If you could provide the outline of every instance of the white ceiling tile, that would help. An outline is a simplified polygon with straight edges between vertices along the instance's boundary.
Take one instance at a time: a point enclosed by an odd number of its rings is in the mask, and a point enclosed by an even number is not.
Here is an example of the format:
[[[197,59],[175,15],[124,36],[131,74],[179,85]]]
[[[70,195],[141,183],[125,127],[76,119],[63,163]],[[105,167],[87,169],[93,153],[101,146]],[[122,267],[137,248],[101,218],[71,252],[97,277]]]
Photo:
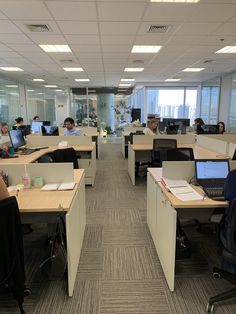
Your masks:
[[[101,35],[107,35],[111,34],[116,35],[129,35],[136,34],[138,29],[139,23],[135,22],[100,22],[100,27]]]
[[[80,60],[81,65],[86,64],[84,65],[89,64],[87,65],[100,63],[102,62],[102,58],[101,57],[93,58],[79,57],[79,62]]]
[[[70,45],[70,47],[72,50],[72,51],[77,53],[78,55],[81,52],[101,52],[101,47],[98,45],[88,45],[83,44],[79,45]]]
[[[39,47],[39,46],[32,44],[8,44],[9,48],[10,46],[14,51],[21,52],[32,52],[32,51],[36,52],[40,52],[42,50]],[[2,51],[1,47],[0,50],[1,51]]]
[[[135,39],[135,36],[125,36],[127,35],[121,36],[117,35],[113,36],[103,36],[102,34],[101,39],[101,41],[103,45],[112,45],[114,44],[119,45],[117,44],[125,45],[129,45],[133,43]]]
[[[97,19],[95,2],[86,2],[58,1],[47,1],[45,2],[53,16],[56,20],[95,20]]]
[[[89,45],[96,45],[100,43],[99,38],[99,36],[93,35],[65,35],[65,37],[69,44],[72,44],[77,45],[79,44],[84,45],[82,44]]]
[[[176,34],[179,35],[209,35],[213,33],[221,24],[219,23],[185,23],[177,30]]]
[[[115,59],[118,58],[128,58],[130,54],[130,52],[124,53],[125,52],[117,53],[113,52],[115,53],[105,52],[103,54],[104,59],[105,58]]]
[[[131,52],[133,45],[104,45],[103,44],[102,49],[104,53],[107,52],[120,52],[131,53]]]
[[[0,20],[0,33],[7,34],[13,33],[14,34],[21,33],[20,29],[13,24],[12,22],[5,20]]]
[[[236,25],[236,23],[226,23],[224,24],[218,28],[217,29],[214,33],[214,34],[221,35],[234,35],[234,36],[236,35],[235,31]]]
[[[19,44],[17,43],[24,44],[29,44],[33,42],[25,35],[23,34],[0,34],[0,42],[7,44],[11,44],[9,43],[15,44],[13,43]]]
[[[63,33],[66,34],[82,34],[80,35],[89,34],[98,34],[98,27],[97,22],[93,22],[67,21],[57,21],[58,25]]]
[[[65,39],[62,35],[54,35],[39,33],[41,34],[28,34],[28,35],[35,43],[40,44],[67,44],[67,43]]]
[[[171,36],[172,35],[162,34],[148,34],[146,33],[145,35],[141,35],[136,36],[136,37],[133,44],[136,45],[163,45],[168,41]],[[140,32],[138,33],[140,34]]]
[[[117,2],[117,3],[100,2],[99,4],[98,2],[98,12],[100,21],[136,21],[140,20],[144,12],[146,5],[145,3],[136,3],[134,8],[134,4],[132,3]]]
[[[193,7],[194,5],[185,4],[163,3],[150,3],[147,9],[143,18],[144,21],[153,21],[158,23],[156,24],[161,24],[157,22],[164,21],[184,21],[189,14],[193,11]]]
[[[46,7],[43,2],[39,1],[0,1],[0,10],[5,14],[11,19],[27,19],[31,20],[48,19],[48,20],[52,19],[52,18]]]

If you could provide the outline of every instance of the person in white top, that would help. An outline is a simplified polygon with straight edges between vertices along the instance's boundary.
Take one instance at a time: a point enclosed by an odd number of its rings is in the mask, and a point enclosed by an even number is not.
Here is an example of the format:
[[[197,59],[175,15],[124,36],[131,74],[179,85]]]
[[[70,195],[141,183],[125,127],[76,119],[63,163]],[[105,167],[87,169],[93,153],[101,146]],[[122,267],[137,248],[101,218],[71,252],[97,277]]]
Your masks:
[[[147,135],[153,136],[159,134],[158,125],[158,121],[157,123],[156,119],[151,119],[148,124],[148,128],[147,126],[143,131],[144,134]]]

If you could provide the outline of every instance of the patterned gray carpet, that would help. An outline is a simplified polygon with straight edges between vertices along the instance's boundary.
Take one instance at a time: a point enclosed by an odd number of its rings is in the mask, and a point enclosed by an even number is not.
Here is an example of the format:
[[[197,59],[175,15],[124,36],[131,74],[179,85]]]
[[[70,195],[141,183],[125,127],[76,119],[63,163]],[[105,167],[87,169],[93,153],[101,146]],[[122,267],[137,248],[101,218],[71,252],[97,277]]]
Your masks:
[[[25,236],[27,273],[28,282],[33,291],[32,295],[25,299],[25,309],[27,314],[50,313],[107,314],[167,314],[172,313],[185,314],[205,313],[205,308],[209,297],[223,291],[232,286],[223,280],[214,280],[211,275],[212,266],[220,262],[216,252],[216,245],[215,236],[203,235],[192,229],[188,228],[187,232],[192,244],[192,258],[176,262],[176,284],[174,293],[169,292],[146,222],[146,177],[137,178],[137,185],[133,187],[129,178],[127,170],[127,161],[122,158],[120,144],[112,143],[103,143],[101,147],[101,156],[97,163],[97,174],[94,188],[86,187],[87,225],[73,298],[68,298],[66,292],[66,280],[44,281],[38,270],[38,262],[42,256],[42,244],[45,238],[46,226],[35,226],[35,231],[30,235]],[[8,294],[0,297],[0,313],[19,313],[14,301]],[[236,305],[232,301],[216,307],[215,313],[236,313]]]

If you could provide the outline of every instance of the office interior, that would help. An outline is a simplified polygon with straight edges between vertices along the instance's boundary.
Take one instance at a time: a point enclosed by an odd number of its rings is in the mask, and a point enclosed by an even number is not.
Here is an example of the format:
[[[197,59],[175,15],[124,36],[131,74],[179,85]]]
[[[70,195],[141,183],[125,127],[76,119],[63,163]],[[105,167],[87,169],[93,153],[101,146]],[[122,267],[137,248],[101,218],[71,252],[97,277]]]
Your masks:
[[[93,171],[92,184],[85,187],[86,223],[78,268],[72,296],[68,296],[67,278],[48,281],[43,278],[38,268],[38,261],[42,259],[47,223],[32,223],[33,233],[24,236],[27,284],[31,286],[32,294],[24,300],[25,313],[126,313],[159,314],[166,313],[205,313],[207,304],[210,297],[233,286],[225,280],[215,280],[212,276],[212,267],[220,264],[216,236],[198,232],[195,227],[186,227],[186,232],[191,241],[191,258],[175,261],[175,291],[170,291],[147,221],[147,187],[146,168],[132,185],[128,172],[128,160],[122,157],[121,139],[123,127],[131,122],[130,112],[132,108],[141,109],[140,123],[147,123],[147,114],[156,114],[164,118],[189,118],[192,125],[196,117],[201,117],[206,124],[215,124],[220,121],[225,122],[227,133],[236,133],[236,103],[235,94],[236,82],[235,49],[221,54],[220,49],[236,46],[236,4],[234,0],[164,1],[134,0],[58,1],[43,0],[37,1],[0,1],[0,122],[7,121],[11,127],[18,116],[22,116],[26,124],[30,124],[33,117],[38,114],[40,119],[50,121],[54,125],[62,126],[65,118],[71,116],[80,127],[110,128],[114,136],[100,139],[100,154]],[[0,313],[18,313],[17,305],[9,294],[3,293],[0,297]],[[216,304],[215,313],[236,313],[235,300]],[[66,45],[67,52],[46,52],[38,45]],[[158,46],[159,52],[132,52],[133,46]]]

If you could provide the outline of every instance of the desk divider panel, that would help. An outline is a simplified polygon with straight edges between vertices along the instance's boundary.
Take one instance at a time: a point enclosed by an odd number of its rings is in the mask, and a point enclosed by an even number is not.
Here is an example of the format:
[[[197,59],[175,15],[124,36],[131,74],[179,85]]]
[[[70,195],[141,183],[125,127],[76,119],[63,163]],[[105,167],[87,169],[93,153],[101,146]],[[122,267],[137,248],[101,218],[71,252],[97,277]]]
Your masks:
[[[195,176],[195,165],[194,161],[165,161],[162,163],[163,173],[162,171],[162,176],[167,178],[174,179],[179,179],[186,180],[188,183],[192,177]]]
[[[44,145],[49,146],[56,146],[60,143],[58,142],[66,141],[70,144],[68,145],[88,145],[92,143],[92,137],[90,136],[34,136],[31,135],[27,136],[27,145],[30,146],[40,146]]]
[[[52,183],[73,182],[74,180],[74,171],[72,163],[52,163],[48,164],[40,163],[33,163],[31,164],[6,164],[0,165],[0,171],[2,170],[8,173],[9,186],[10,185],[22,184],[22,177],[25,173],[25,169],[30,174],[32,180],[36,176],[42,176],[43,178],[44,184],[48,183]]]
[[[222,134],[209,134],[204,136],[209,137],[211,138],[220,140],[225,141],[229,143],[236,143],[236,134],[230,133],[226,133]]]
[[[95,127],[78,127],[75,129],[79,129],[80,130],[87,136],[98,133],[97,128]],[[64,136],[64,131],[67,129],[64,127],[59,127],[59,136]]]
[[[227,149],[228,149],[227,145],[228,145],[226,141],[220,140],[210,137],[202,135],[198,135],[197,138],[197,145],[198,145],[212,151],[216,152],[220,154],[225,155],[227,154]]]
[[[154,139],[158,138],[159,139],[176,139],[178,144],[194,144],[195,142],[195,135],[190,134],[188,135],[164,135],[165,134],[161,135],[152,136],[146,135],[134,135],[133,138],[133,144],[152,144]]]

